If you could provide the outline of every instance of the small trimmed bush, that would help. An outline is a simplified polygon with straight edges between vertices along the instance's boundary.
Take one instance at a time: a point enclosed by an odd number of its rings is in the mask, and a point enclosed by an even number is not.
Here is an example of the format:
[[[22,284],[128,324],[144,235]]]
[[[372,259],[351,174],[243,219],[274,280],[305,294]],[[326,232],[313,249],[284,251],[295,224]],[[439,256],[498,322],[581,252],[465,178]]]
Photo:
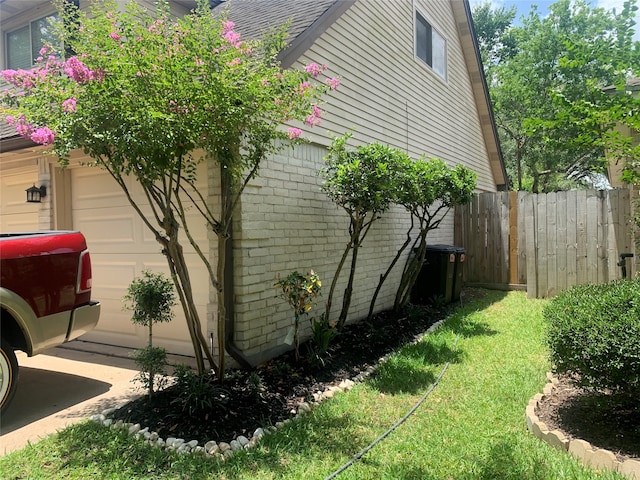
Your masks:
[[[551,359],[556,373],[570,375],[576,385],[595,391],[605,391],[640,398],[640,280],[619,280],[601,285],[583,285],[574,287],[553,298],[544,310],[544,316],[548,323],[547,341],[551,351]]]

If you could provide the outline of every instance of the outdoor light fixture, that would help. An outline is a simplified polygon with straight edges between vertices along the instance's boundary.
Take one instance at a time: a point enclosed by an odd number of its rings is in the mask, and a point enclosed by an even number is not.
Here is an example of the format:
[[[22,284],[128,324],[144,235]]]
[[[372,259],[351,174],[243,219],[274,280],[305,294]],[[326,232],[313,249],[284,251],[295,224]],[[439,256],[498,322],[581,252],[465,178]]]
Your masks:
[[[40,203],[42,198],[46,196],[46,186],[35,187],[35,183],[31,188],[26,189],[27,197],[27,203]]]

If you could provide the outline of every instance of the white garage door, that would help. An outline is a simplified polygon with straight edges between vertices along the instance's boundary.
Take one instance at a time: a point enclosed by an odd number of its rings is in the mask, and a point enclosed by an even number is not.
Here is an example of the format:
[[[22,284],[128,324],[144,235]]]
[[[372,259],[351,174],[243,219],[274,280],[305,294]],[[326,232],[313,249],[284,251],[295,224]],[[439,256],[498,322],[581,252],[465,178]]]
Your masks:
[[[8,232],[29,231],[38,230],[38,218],[39,204],[35,203],[27,203],[25,190],[38,181],[38,170],[36,166],[19,168],[3,171],[0,175],[0,232]]]
[[[93,285],[92,296],[102,303],[101,318],[95,331],[85,335],[84,339],[131,347],[145,346],[147,339],[147,328],[133,325],[130,320],[131,312],[122,310],[122,299],[130,282],[146,269],[169,274],[165,258],[160,252],[160,246],[131,206],[120,188],[107,173],[96,167],[72,168],[72,190],[73,226],[85,235],[91,253],[93,274]],[[175,310],[176,316],[171,323],[154,325],[154,345],[166,348],[171,353],[192,355],[193,351],[181,307],[177,306]],[[205,267],[195,253],[186,248],[196,303],[203,323],[206,327],[207,304],[209,299],[208,278]],[[139,204],[148,204],[139,186],[132,179],[128,188]],[[197,229],[192,233],[202,245],[206,245],[207,235],[202,220],[196,225],[203,225],[201,229]]]

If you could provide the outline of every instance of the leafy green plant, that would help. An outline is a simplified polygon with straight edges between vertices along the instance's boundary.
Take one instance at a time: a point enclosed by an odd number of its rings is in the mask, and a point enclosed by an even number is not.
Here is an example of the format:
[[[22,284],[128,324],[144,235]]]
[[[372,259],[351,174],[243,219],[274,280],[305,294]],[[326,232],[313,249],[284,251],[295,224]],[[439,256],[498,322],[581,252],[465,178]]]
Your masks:
[[[336,327],[327,322],[324,315],[322,315],[319,321],[314,318],[311,319],[312,333],[312,340],[309,346],[309,362],[318,366],[325,366],[329,357],[329,351],[330,345],[333,340],[339,333]]]
[[[149,397],[153,395],[155,388],[162,388],[166,383],[166,376],[167,354],[165,349],[153,346],[153,327],[154,323],[168,322],[172,320],[174,315],[172,308],[176,305],[176,300],[172,282],[159,273],[155,273],[145,270],[141,278],[134,279],[129,286],[126,294],[123,298],[125,310],[133,310],[132,323],[148,327],[148,343],[146,347],[135,352],[134,358],[141,372],[135,378],[147,389]]]
[[[252,371],[247,379],[247,385],[251,394],[256,397],[259,397],[265,390],[264,382],[261,376],[256,371]]]
[[[149,396],[153,396],[154,392],[160,390],[166,386],[168,382],[166,369],[167,365],[167,350],[161,347],[147,346],[137,350],[131,354],[140,371],[134,378],[133,381],[138,382],[146,389]]]
[[[213,413],[225,410],[228,403],[228,392],[214,381],[213,377],[208,373],[201,374],[186,365],[177,365],[174,374],[176,379],[174,387],[181,393],[173,400],[173,404],[182,412],[192,416],[197,415],[203,412],[209,412]]]
[[[329,154],[325,157],[326,167],[319,172],[324,177],[322,189],[333,202],[344,210],[349,217],[349,240],[334,274],[326,303],[325,316],[328,322],[330,316],[334,292],[342,269],[350,252],[351,256],[350,271],[342,302],[342,306],[336,325],[339,330],[343,328],[347,318],[352,295],[359,250],[373,224],[389,207],[394,197],[396,165],[409,156],[399,150],[377,143],[361,145],[355,149],[349,149],[346,144],[352,134],[348,133],[340,137],[334,138],[329,148]]]
[[[291,273],[283,279],[279,279],[275,284],[280,291],[281,298],[285,299],[292,308],[294,312],[293,339],[296,360],[299,360],[299,326],[301,319],[309,313],[315,303],[315,299],[320,295],[322,285],[319,276],[312,270],[306,274],[302,274],[297,271]]]
[[[553,299],[544,310],[544,316],[548,323],[547,339],[555,372],[570,375],[575,384],[588,389],[600,391],[606,390],[626,396],[640,398],[640,299],[640,280],[618,280],[602,285],[585,285],[577,286],[563,292]]]
[[[425,260],[428,233],[438,228],[452,207],[469,203],[476,185],[477,175],[464,165],[448,166],[443,160],[435,158],[428,159],[423,158],[413,162],[405,162],[397,174],[394,201],[405,208],[412,216],[411,229],[407,233],[407,240],[415,223],[418,227],[418,233],[413,242],[410,250],[416,253],[407,257],[395,298],[394,310],[399,311],[408,302],[411,291],[418,277]],[[394,265],[408,242],[405,242],[392,262],[390,268]],[[375,295],[369,310],[372,314]]]

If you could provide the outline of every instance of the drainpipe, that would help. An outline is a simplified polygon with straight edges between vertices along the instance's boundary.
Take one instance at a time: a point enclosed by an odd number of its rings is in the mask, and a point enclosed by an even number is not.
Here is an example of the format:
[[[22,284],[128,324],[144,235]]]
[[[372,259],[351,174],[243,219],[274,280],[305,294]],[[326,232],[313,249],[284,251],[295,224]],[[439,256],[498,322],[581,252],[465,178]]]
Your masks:
[[[223,293],[226,306],[225,331],[225,348],[232,358],[238,362],[242,368],[247,369],[253,368],[251,364],[243,353],[234,342],[235,311],[234,304],[234,267],[233,244],[233,222],[230,222],[228,236],[225,246],[225,257],[226,259],[224,271],[224,289]],[[226,180],[227,176],[223,170],[221,165],[221,184],[223,195],[228,198],[228,194],[230,186]]]

